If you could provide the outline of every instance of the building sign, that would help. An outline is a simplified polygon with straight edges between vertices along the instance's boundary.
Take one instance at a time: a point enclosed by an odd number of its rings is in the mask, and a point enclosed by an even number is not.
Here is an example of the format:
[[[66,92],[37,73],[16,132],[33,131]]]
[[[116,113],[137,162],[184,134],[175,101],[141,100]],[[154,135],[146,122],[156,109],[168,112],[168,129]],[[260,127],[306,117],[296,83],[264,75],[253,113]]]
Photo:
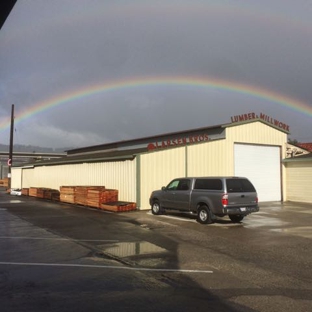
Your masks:
[[[233,116],[231,117],[231,121],[232,123],[236,123],[251,120],[255,120],[259,119],[271,124],[275,127],[283,130],[289,132],[290,130],[289,125],[288,125],[284,123],[265,114],[261,113],[258,115],[254,113],[246,113],[248,114],[244,114]]]
[[[183,146],[185,145],[199,143],[209,141],[209,139],[208,134],[205,133],[203,134],[194,135],[182,137],[169,139],[160,141],[157,141],[153,143],[149,143],[147,147],[148,150],[163,149],[167,148]]]

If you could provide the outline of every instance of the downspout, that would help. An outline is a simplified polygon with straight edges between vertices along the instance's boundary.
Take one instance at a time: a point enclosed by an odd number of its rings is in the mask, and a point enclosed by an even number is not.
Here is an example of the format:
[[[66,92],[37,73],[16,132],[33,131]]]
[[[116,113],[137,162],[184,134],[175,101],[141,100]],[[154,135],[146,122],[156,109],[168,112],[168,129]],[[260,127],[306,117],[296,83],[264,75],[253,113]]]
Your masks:
[[[188,177],[188,153],[187,146],[185,146],[185,177]]]
[[[136,155],[136,201],[137,207],[140,211],[141,207],[141,162],[140,155]]]

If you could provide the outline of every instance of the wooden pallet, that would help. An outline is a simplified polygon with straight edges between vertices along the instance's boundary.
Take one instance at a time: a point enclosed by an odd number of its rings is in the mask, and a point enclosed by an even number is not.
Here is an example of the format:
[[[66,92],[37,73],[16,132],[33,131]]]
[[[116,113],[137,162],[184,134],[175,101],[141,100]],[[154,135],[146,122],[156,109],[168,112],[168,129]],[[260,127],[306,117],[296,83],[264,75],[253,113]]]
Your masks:
[[[101,209],[114,212],[123,212],[132,211],[136,210],[136,203],[119,201],[114,201],[116,202],[111,202],[103,204],[101,204]]]

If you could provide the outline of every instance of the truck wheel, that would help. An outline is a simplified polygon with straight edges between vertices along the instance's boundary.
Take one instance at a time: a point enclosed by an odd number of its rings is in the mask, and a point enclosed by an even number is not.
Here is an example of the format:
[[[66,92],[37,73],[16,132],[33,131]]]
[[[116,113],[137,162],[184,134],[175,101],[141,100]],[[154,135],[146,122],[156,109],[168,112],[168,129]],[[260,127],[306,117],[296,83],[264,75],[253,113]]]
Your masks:
[[[235,223],[238,223],[244,219],[244,216],[242,215],[229,215],[230,220]]]
[[[151,207],[152,214],[157,215],[161,214],[162,212],[162,208],[161,210],[160,204],[158,200],[154,200]]]
[[[211,214],[209,208],[207,206],[203,205],[198,208],[197,217],[197,221],[202,224],[205,224],[212,223]]]

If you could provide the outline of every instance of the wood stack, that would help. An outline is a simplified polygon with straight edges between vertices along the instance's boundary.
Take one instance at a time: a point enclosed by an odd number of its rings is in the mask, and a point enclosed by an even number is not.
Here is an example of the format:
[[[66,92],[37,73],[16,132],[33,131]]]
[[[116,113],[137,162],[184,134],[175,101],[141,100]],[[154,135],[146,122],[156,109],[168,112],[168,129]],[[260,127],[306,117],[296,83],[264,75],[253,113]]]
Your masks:
[[[117,202],[113,202],[105,203],[101,205],[101,209],[114,212],[121,212],[132,211],[136,210],[136,203],[129,202],[115,201]]]
[[[101,204],[110,202],[114,202],[118,201],[118,190],[114,189],[106,189],[101,192],[101,199],[100,197]]]
[[[75,186],[61,186],[60,189],[60,201],[63,202],[70,203],[74,204],[75,202]]]
[[[75,204],[82,205],[86,206],[87,204],[87,195],[88,187],[84,186],[76,186],[75,189]]]
[[[43,190],[43,198],[45,199],[58,201],[60,198],[60,192],[58,190],[46,188],[44,189]]]
[[[101,200],[102,196],[102,192],[105,192],[105,187],[103,186],[99,186],[90,188],[87,189],[87,206],[98,208],[102,207],[101,206],[102,201]]]
[[[29,190],[29,196],[31,196],[39,198],[44,198],[44,189],[39,187],[30,187]]]
[[[22,195],[27,196],[29,196],[29,188],[23,188],[22,191]]]
[[[0,179],[0,186],[7,187],[8,187],[8,183],[9,185],[8,180],[9,182],[8,178],[3,178],[5,179]]]
[[[59,191],[54,189],[46,188],[35,187],[25,188],[22,189],[22,195],[26,195],[41,198],[58,201],[74,204],[82,205],[101,209],[114,212],[120,212],[131,211],[136,210],[136,203],[130,202],[118,201],[118,190],[114,189],[106,189],[105,186],[61,186]]]
[[[51,196],[51,200],[54,201],[60,201],[60,191],[56,190],[52,190]]]

